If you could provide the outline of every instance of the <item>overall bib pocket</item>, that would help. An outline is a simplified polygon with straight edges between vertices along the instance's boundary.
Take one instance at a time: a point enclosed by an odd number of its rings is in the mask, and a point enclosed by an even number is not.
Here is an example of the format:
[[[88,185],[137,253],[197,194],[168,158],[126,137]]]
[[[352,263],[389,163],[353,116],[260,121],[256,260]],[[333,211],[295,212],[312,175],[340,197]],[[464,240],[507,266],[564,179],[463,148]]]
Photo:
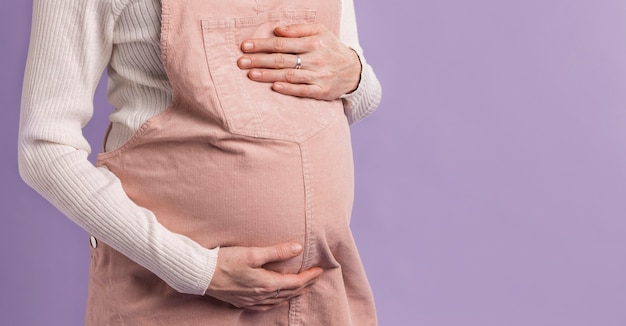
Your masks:
[[[313,10],[289,10],[287,11],[269,12],[250,17],[234,18],[206,18],[201,20],[205,52],[210,75],[216,89],[219,105],[226,120],[229,132],[245,136],[292,141],[303,141],[328,126],[335,115],[332,111],[341,107],[341,101],[326,101],[288,96],[271,91],[271,84],[252,81],[247,76],[248,70],[242,70],[236,64],[237,59],[243,54],[240,47],[242,41],[251,38],[264,38],[273,36],[273,28],[282,25],[300,23],[315,23],[317,11]]]

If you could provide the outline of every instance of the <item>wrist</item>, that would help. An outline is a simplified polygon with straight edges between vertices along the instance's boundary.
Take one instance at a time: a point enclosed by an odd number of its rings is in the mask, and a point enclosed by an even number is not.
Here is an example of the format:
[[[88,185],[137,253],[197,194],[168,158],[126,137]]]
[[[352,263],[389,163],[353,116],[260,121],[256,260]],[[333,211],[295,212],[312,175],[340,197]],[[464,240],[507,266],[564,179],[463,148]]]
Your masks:
[[[348,90],[350,91],[345,92],[342,96],[343,97],[352,93],[357,90],[360,84],[361,80],[362,71],[363,67],[362,62],[360,56],[357,52],[357,51],[350,47],[349,48],[350,52],[352,53],[353,59],[354,73],[352,74],[352,78],[351,78],[353,82],[351,83],[352,87]]]

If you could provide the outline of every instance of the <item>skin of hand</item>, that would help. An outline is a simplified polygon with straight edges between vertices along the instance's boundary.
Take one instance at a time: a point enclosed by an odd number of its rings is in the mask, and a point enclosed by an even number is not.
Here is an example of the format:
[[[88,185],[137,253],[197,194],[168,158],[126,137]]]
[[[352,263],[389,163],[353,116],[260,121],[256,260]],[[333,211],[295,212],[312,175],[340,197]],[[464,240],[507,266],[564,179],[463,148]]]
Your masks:
[[[241,50],[245,53],[237,61],[238,67],[242,69],[249,69],[248,76],[251,80],[268,83],[273,83],[272,89],[279,93],[300,97],[306,97],[324,100],[334,100],[356,89],[360,80],[361,63],[356,52],[344,44],[329,30],[321,24],[295,24],[286,26],[281,26],[274,29],[275,37],[244,40],[241,45]],[[301,69],[295,69],[298,55],[301,59]]]
[[[315,267],[296,274],[283,274],[265,269],[263,266],[268,263],[282,261],[298,256],[303,250],[301,245],[296,243],[283,243],[272,246],[266,247],[221,247],[219,253],[217,267],[208,289],[205,294],[238,307],[258,311],[266,311],[286,302],[290,299],[306,292],[308,287],[314,283],[323,271],[320,267]],[[281,291],[276,297],[277,290]]]

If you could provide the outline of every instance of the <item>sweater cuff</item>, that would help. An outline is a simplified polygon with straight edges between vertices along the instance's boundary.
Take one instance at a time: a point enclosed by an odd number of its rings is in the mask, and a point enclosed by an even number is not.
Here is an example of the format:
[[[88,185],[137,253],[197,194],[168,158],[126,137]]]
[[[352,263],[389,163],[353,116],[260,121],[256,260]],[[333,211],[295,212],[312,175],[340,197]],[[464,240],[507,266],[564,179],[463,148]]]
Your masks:
[[[210,285],[210,283],[214,275],[217,265],[218,256],[220,247],[210,250],[207,256],[205,273],[199,281],[199,289],[203,289],[201,295],[205,295]]]
[[[380,103],[382,92],[380,84],[371,66],[366,61],[363,55],[357,51],[354,52],[357,54],[362,66],[360,78],[357,88],[353,91],[340,97],[344,106],[344,111],[350,124],[352,124],[363,119],[373,113]]]

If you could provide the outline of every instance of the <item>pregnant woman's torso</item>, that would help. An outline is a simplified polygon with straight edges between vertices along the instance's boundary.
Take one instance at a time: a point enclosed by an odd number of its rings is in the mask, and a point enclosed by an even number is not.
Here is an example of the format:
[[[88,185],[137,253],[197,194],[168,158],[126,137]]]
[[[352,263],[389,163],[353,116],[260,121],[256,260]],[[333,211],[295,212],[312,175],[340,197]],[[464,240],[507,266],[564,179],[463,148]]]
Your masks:
[[[250,319],[249,324],[282,324],[277,321],[289,318],[289,323],[299,324],[308,320],[315,325],[366,325],[375,322],[371,294],[349,228],[349,222],[353,197],[353,169],[349,130],[341,101],[325,101],[287,96],[273,92],[268,85],[251,81],[236,65],[243,39],[271,36],[273,27],[296,23],[321,23],[338,34],[341,2],[335,0],[314,1],[246,0],[201,1],[197,0],[173,1],[164,0],[161,41],[162,58],[173,96],[170,104],[146,121],[115,149],[98,155],[98,165],[107,167],[120,178],[125,191],[133,201],[155,213],[158,221],[174,232],[185,235],[208,248],[220,246],[264,246],[293,241],[303,244],[304,254],[293,259],[265,267],[279,272],[294,273],[316,266],[324,267],[325,273],[307,295],[292,299],[290,305],[263,315],[261,319]],[[131,315],[139,305],[144,310],[169,309],[183,298],[157,280],[149,272],[117,255],[101,250],[95,254],[92,275],[108,277],[108,287],[120,285],[120,292],[137,294],[121,298],[116,307]],[[251,314],[202,297],[183,297],[199,307],[203,321],[239,320]],[[111,280],[110,270],[128,269],[119,279]],[[118,135],[114,126],[108,139]],[[124,305],[122,300],[133,299],[133,304]],[[123,91],[112,89],[111,96]],[[205,307],[207,300],[215,303]]]

